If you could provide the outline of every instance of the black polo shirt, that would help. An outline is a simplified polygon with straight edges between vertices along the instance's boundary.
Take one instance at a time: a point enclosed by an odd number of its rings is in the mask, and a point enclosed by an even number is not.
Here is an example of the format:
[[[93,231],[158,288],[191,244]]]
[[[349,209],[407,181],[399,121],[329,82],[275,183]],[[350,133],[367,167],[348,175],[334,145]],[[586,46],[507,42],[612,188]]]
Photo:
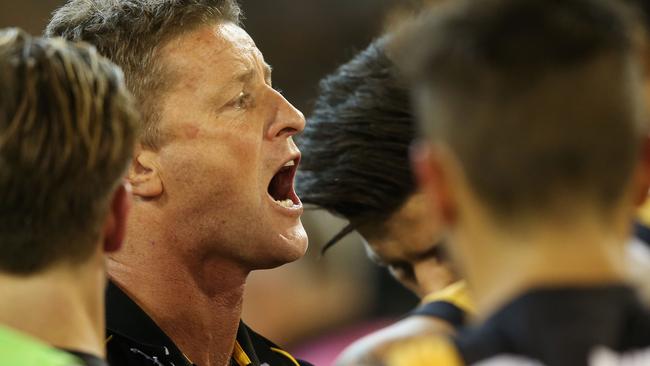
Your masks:
[[[424,297],[422,304],[408,314],[410,316],[423,316],[445,321],[456,329],[464,326],[468,317],[467,311],[471,311],[473,307],[471,297],[464,281],[461,280],[451,284],[440,290]]]
[[[467,317],[467,315],[465,311],[455,304],[451,302],[439,300],[439,301],[428,302],[419,306],[408,314],[408,316],[420,316],[431,317],[436,319],[445,321],[456,329],[458,329],[465,325]]]
[[[624,359],[637,357],[637,361],[646,361],[635,365],[650,365],[650,313],[639,301],[631,288],[621,285],[584,288],[560,288],[538,289],[528,292],[503,307],[480,326],[462,331],[454,340],[458,352],[465,363],[471,365],[481,361],[488,365],[526,365],[569,366],[587,366],[593,357],[601,357],[604,363],[590,363],[607,365],[620,363],[606,363],[606,358]]]
[[[178,348],[173,342],[140,307],[113,283],[109,282],[106,296],[107,356],[110,366],[193,366],[191,362]],[[231,358],[231,366],[312,366],[308,363],[296,360],[288,353],[247,327],[244,323],[240,322],[236,340],[235,349]]]
[[[634,223],[634,234],[636,238],[637,238],[643,243],[647,246],[650,247],[650,228],[647,226],[639,222]]]
[[[82,352],[63,349],[62,350],[71,354],[78,359],[82,361],[83,365],[88,366],[108,366],[106,361],[94,355]]]

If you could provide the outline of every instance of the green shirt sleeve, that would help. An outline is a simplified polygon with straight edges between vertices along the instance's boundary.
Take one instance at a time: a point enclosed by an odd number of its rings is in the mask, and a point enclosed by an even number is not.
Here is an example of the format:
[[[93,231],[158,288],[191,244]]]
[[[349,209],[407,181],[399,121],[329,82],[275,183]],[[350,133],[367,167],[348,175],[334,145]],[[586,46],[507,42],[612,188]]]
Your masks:
[[[14,366],[83,366],[82,362],[74,356],[63,351],[58,350],[28,336],[5,327],[0,327],[0,365]]]

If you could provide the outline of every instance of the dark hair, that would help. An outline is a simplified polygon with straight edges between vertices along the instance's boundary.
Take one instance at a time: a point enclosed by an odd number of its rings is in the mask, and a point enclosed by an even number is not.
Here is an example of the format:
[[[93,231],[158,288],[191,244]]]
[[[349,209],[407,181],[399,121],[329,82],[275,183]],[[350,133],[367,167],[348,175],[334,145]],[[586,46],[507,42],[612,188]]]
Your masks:
[[[595,0],[459,0],[442,4],[411,27],[401,32],[391,46],[400,65],[413,82],[422,116],[421,125],[431,139],[447,145],[460,160],[469,183],[496,218],[504,219],[561,207],[568,200],[593,203],[606,210],[619,201],[625,185],[630,178],[640,147],[640,142],[647,130],[642,99],[640,57],[642,32],[634,13],[617,1]]]
[[[384,51],[385,40],[381,39],[374,42],[348,62],[320,82],[320,89],[315,108],[299,141],[303,157],[297,177],[297,189],[303,202],[316,205],[350,221],[350,225],[343,229],[326,247],[361,225],[379,225],[402,206],[415,187],[409,164],[409,146],[415,134],[414,119],[410,110],[408,90]]]
[[[0,30],[0,271],[23,275],[35,273],[61,262],[79,263],[84,261],[96,250],[96,246],[112,194],[124,175],[132,154],[139,120],[133,99],[126,89],[120,69],[99,55],[94,48],[81,44],[72,44],[60,39],[33,38],[24,32],[16,29]]]
[[[159,59],[157,52],[170,40],[202,25],[215,23],[219,21],[229,21],[239,24],[240,9],[235,0],[70,0],[66,4],[55,12],[45,31],[47,36],[60,36],[69,40],[84,41],[93,44],[101,54],[109,58],[124,70],[127,85],[140,104],[144,124],[142,143],[151,147],[160,147],[163,137],[158,128],[159,112],[156,102],[174,80],[174,72],[166,67]]]

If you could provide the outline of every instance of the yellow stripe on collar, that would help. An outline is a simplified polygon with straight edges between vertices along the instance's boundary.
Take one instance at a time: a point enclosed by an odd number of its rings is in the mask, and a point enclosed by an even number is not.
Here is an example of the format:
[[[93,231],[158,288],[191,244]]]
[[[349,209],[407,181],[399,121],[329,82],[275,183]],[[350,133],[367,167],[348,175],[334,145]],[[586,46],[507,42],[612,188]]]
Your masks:
[[[296,366],[300,366],[300,364],[298,362],[292,355],[285,351],[281,349],[273,347],[270,348],[270,349],[275,352],[280,354],[292,361],[292,363]]]
[[[454,283],[438,291],[428,295],[421,302],[425,304],[435,301],[445,301],[453,304],[469,314],[473,314],[475,312],[475,308],[465,281],[461,280]]]
[[[252,364],[251,360],[247,355],[237,340],[235,342],[234,348],[232,356],[235,360],[239,366],[247,366]]]

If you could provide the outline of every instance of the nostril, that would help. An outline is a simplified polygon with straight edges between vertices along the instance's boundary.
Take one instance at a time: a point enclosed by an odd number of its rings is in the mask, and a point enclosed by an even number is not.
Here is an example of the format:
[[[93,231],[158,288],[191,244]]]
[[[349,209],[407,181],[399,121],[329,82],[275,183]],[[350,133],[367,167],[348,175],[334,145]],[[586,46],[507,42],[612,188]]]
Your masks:
[[[298,133],[298,130],[292,127],[286,127],[281,130],[280,130],[276,136],[283,136],[287,135],[288,136],[292,136]]]

